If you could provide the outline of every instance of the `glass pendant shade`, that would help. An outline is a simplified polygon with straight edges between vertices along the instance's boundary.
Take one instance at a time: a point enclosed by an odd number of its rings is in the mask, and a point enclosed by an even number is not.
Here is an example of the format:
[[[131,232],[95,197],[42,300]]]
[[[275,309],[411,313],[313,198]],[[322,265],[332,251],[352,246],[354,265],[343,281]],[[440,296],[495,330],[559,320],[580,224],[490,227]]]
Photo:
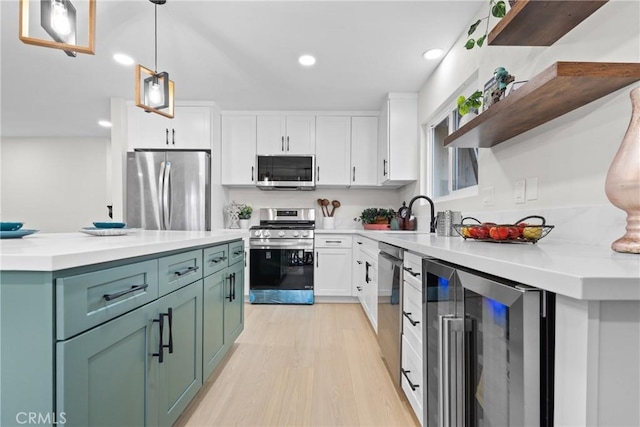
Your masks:
[[[169,74],[166,72],[157,73],[141,65],[136,65],[136,85],[135,90],[136,102],[136,106],[143,108],[147,112],[152,112],[170,118],[174,118],[174,82],[169,79]]]
[[[94,54],[95,48],[95,26],[96,0],[80,0],[76,2],[81,11],[76,11],[76,6],[69,0],[20,0],[20,25],[19,38],[23,43],[64,50],[70,56],[76,56],[76,53]],[[38,32],[36,17],[30,18],[30,5],[37,10],[38,2],[40,6],[40,28]],[[41,34],[46,37],[42,39],[30,35],[30,30],[35,35]],[[86,26],[89,31],[85,34],[77,30]],[[84,46],[79,44],[78,39],[88,44]],[[51,39],[46,39],[47,35]]]

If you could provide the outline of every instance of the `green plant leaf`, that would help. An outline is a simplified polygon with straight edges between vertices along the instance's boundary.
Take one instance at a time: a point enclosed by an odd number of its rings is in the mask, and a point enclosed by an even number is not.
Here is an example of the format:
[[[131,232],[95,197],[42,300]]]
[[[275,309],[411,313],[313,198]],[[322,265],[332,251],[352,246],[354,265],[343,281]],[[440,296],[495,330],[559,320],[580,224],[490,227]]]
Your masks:
[[[485,39],[486,39],[487,35],[485,33],[485,35],[481,37],[476,40],[476,45],[477,43],[478,47],[482,47],[483,44]]]
[[[466,99],[465,97],[461,95],[461,96],[458,97],[457,102],[457,106],[459,107],[464,103]]]
[[[482,20],[478,20],[473,24],[471,25],[468,31],[468,35],[469,35],[473,34],[479,25],[481,21]]]
[[[468,50],[473,49],[473,48],[475,45],[475,41],[473,39],[469,39],[466,43],[464,47]]]
[[[503,0],[499,0],[492,8],[492,15],[495,17],[501,18],[505,16],[506,12],[506,5],[504,1]]]

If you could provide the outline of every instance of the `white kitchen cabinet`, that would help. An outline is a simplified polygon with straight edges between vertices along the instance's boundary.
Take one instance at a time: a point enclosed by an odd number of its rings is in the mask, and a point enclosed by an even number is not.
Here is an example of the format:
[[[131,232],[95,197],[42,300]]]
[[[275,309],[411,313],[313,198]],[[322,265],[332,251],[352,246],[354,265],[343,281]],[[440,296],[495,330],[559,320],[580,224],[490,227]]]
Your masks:
[[[318,116],[316,119],[316,187],[331,186],[348,186],[350,182],[351,133],[351,118],[340,116]]]
[[[384,103],[381,110],[379,120],[378,159],[378,180],[380,184],[385,185],[400,186],[416,180],[418,176],[418,139],[419,131],[417,93],[390,93]]]
[[[351,187],[362,186],[378,186],[378,153],[377,149],[378,141],[378,117],[351,117],[351,160],[350,183]]]
[[[361,248],[361,259],[363,263],[361,281],[363,289],[363,297],[362,302],[363,308],[374,330],[377,334],[378,302],[378,256],[379,250],[375,241],[364,242]]]
[[[175,116],[172,120],[153,113],[147,113],[141,108],[130,104],[127,108],[127,140],[128,150],[132,151],[137,148],[170,149],[212,149],[212,108],[208,106],[175,106]]]
[[[221,181],[222,185],[254,185],[256,173],[256,116],[246,115],[248,116],[222,116],[222,135],[221,140],[222,150]]]
[[[352,237],[347,235],[332,235],[316,236],[316,253],[314,277],[314,296],[351,296],[352,292],[351,287],[351,281]]]
[[[263,155],[279,155],[283,154],[296,155],[311,155],[315,153],[315,116],[257,116],[257,153]]]
[[[363,245],[363,238],[357,234],[353,239],[352,252],[352,296],[357,297],[361,305],[363,305],[364,296],[362,279],[364,276],[364,265],[362,258],[361,246]]]

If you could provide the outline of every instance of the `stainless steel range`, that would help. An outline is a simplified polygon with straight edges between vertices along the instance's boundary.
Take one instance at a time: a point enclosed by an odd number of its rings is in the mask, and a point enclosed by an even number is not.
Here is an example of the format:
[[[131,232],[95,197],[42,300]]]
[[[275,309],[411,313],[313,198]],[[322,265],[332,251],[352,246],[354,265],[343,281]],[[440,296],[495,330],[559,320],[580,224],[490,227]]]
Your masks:
[[[315,208],[270,208],[260,210],[260,225],[251,228],[250,247],[250,302],[256,304],[313,304],[314,300],[313,286],[314,280],[314,246]]]

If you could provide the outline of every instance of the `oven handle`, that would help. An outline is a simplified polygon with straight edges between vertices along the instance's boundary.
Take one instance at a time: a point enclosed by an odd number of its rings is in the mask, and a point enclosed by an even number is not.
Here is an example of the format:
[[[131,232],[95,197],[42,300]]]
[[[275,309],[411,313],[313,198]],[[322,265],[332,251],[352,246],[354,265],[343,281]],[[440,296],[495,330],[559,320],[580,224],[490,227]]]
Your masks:
[[[313,239],[309,239],[308,241],[280,241],[258,242],[250,242],[250,249],[277,249],[281,248],[292,249],[298,249],[302,250],[309,249],[313,249]]]

